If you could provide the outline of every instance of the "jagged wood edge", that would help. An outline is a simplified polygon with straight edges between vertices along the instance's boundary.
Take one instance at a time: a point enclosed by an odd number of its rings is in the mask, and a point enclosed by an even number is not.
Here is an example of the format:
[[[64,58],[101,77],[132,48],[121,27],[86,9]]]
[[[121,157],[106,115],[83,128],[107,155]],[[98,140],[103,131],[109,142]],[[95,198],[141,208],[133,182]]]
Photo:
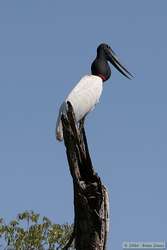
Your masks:
[[[94,175],[97,179],[96,178],[97,183],[99,183],[101,187],[101,192],[103,203],[103,210],[104,216],[103,220],[105,225],[103,230],[104,232],[100,231],[102,232],[99,233],[104,234],[104,248],[102,249],[106,249],[106,242],[108,233],[109,213],[109,204],[108,193],[106,189],[102,184],[100,179],[94,171],[91,160],[89,152],[88,145],[84,128],[83,123],[80,128],[77,127],[75,123],[75,116],[73,110],[72,105],[68,102],[67,116],[62,115],[63,133],[65,138],[64,144],[65,142],[67,156],[69,164],[70,170],[71,175],[72,175],[74,187],[74,195],[76,195],[76,187],[82,192],[82,188],[76,176],[80,177],[80,173],[77,170],[77,165],[76,163],[79,159],[79,162],[83,161],[85,166],[85,164],[89,166],[89,171],[91,170],[92,177]],[[75,237],[75,229],[76,219],[75,217],[74,226],[74,230],[67,244],[63,249],[66,250],[71,245],[73,240]],[[69,152],[73,152],[73,156],[69,155]],[[69,141],[72,141],[71,145],[69,145]],[[72,150],[69,148],[73,147]],[[76,157],[77,153],[79,155]],[[73,167],[73,165],[74,161],[75,163]],[[67,138],[69,139],[67,141],[66,138]],[[71,159],[72,156],[72,161]],[[99,210],[101,209],[100,207]],[[75,198],[74,201],[75,202]]]

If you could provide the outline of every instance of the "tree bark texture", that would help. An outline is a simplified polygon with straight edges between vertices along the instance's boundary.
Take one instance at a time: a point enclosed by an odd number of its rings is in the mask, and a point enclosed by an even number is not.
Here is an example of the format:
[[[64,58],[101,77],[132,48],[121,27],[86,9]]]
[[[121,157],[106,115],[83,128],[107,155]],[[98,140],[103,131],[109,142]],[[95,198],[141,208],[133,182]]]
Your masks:
[[[75,214],[74,223],[74,231],[72,237],[67,245],[64,249],[69,249],[73,239],[75,243],[75,250],[105,250],[106,248],[107,237],[109,229],[109,202],[108,193],[105,187],[102,183],[98,175],[94,171],[88,148],[88,146],[84,128],[84,120],[80,121],[79,125],[76,124],[73,109],[70,103],[68,101],[67,106],[67,114],[62,116],[63,133],[64,137],[64,143],[66,148],[66,152],[69,165],[70,172],[73,179],[74,195],[74,210]]]

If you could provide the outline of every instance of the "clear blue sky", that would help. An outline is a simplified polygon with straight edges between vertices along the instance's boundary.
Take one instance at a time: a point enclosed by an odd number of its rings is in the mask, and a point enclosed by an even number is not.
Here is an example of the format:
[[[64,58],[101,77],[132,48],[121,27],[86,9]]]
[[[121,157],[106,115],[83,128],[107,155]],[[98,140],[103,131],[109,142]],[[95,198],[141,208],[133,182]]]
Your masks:
[[[143,241],[166,240],[167,224],[167,203],[166,199],[167,181],[167,59],[167,2],[150,0],[144,1],[87,1],[30,1],[16,1],[0,1],[0,121],[0,184],[1,196],[0,215],[7,220],[12,219],[17,213],[27,209],[32,209],[36,212],[49,217],[58,223],[73,222],[73,199],[72,184],[68,169],[64,146],[55,140],[54,132],[59,106],[70,90],[82,76],[90,72],[90,65],[95,56],[97,45],[102,42],[108,42],[117,53],[123,62],[135,75],[135,79],[131,81],[123,77],[114,69],[111,79],[105,83],[104,91],[100,103],[87,119],[86,128],[91,153],[95,168],[108,188],[110,194],[111,216],[111,227],[109,245],[109,249],[121,249],[122,240]]]

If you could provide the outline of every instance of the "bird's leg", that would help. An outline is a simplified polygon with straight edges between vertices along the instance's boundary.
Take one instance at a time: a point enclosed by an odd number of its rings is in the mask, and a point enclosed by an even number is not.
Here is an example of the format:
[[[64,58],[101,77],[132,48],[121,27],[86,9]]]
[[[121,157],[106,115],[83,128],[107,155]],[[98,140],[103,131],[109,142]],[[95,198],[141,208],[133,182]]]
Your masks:
[[[85,115],[79,122],[79,127],[80,133],[84,127],[85,117]]]
[[[84,145],[84,141],[83,134],[84,129],[85,115],[79,122],[79,126],[80,140],[80,144]],[[83,149],[85,152],[84,148]]]
[[[94,172],[90,156],[88,146],[87,140],[84,127],[84,121],[85,123],[86,114],[79,122],[79,126],[80,136],[81,134],[80,138],[82,138],[82,143],[84,146],[85,157],[87,160],[87,164],[90,166],[91,172],[92,170],[91,174],[94,174]]]

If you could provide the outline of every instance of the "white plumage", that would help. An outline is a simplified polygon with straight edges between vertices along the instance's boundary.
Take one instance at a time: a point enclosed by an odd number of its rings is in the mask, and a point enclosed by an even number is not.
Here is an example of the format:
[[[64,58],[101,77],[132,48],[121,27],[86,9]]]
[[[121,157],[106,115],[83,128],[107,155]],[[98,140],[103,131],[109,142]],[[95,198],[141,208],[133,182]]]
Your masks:
[[[66,102],[69,101],[72,105],[74,110],[76,121],[78,122],[90,112],[95,106],[98,102],[102,92],[103,87],[103,83],[102,79],[98,76],[92,75],[87,75],[82,78],[72,90],[60,107],[56,125],[56,138],[60,141],[64,140],[63,139],[63,133],[61,119],[61,115],[66,113]]]

